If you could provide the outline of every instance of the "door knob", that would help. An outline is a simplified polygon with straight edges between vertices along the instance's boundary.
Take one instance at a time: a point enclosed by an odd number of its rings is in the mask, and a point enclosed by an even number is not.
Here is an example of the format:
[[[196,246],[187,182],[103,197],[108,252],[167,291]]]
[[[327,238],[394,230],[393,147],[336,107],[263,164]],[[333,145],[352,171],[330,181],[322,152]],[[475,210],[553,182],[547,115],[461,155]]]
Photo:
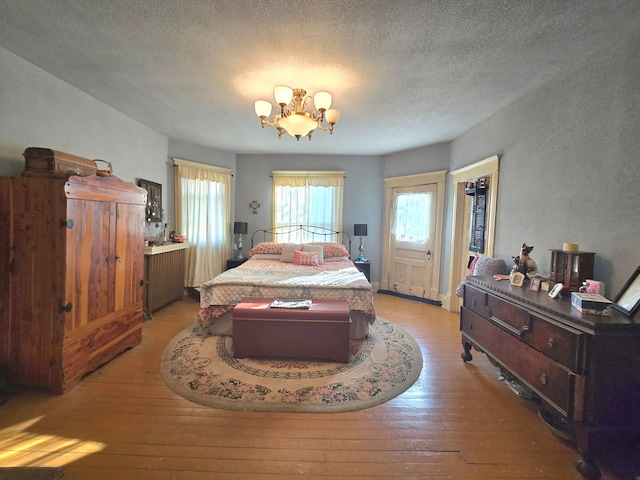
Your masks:
[[[431,250],[427,250],[426,254],[427,256],[427,260],[431,260]]]

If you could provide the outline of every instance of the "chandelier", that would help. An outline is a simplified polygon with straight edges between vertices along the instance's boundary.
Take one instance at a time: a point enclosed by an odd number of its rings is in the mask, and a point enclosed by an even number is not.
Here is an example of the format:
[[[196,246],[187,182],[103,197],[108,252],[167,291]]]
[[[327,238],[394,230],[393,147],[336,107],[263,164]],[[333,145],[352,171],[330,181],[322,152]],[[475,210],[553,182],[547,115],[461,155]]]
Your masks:
[[[310,97],[306,95],[306,90],[299,88],[294,89],[284,86],[277,86],[274,93],[276,102],[280,107],[280,114],[273,114],[273,120],[269,121],[267,117],[271,114],[272,106],[268,101],[262,100],[255,101],[255,113],[260,118],[262,128],[267,125],[276,127],[279,139],[285,132],[294,137],[299,141],[301,137],[306,136],[311,140],[313,131],[317,128],[323,131],[329,131],[332,135],[334,124],[338,122],[341,113],[337,110],[329,108],[333,99],[329,92],[317,92],[313,97],[315,110],[307,113],[307,104]],[[322,123],[326,122],[326,126]]]

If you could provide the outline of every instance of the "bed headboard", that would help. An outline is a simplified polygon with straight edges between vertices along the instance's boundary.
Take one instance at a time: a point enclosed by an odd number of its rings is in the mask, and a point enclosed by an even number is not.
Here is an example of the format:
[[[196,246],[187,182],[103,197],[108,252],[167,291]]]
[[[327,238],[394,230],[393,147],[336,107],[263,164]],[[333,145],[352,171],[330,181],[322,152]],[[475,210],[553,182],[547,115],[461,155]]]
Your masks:
[[[292,236],[296,239],[295,242],[307,243],[310,242],[334,242],[343,244],[347,249],[351,257],[351,237],[347,232],[341,231],[336,231],[325,227],[300,225],[288,225],[254,231],[251,237],[251,247],[260,242],[294,242],[289,238]]]

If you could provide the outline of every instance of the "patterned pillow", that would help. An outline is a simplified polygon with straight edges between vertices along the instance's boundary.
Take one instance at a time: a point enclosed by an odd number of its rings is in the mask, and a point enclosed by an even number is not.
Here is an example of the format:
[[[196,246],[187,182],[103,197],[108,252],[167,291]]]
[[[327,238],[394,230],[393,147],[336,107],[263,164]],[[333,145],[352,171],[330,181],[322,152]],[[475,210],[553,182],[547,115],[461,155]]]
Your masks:
[[[282,243],[270,242],[260,242],[252,248],[249,253],[250,256],[257,254],[282,254]]]
[[[302,250],[305,252],[313,252],[317,253],[318,259],[318,264],[323,264],[324,262],[323,247],[320,245],[303,244],[303,246]]]
[[[298,250],[294,250],[294,264],[298,265],[311,266],[319,266],[318,260],[318,256],[317,252],[306,252]]]
[[[312,242],[308,245],[321,245],[323,248],[323,255],[326,259],[326,257],[349,257],[350,255],[345,246],[339,243],[331,242]]]

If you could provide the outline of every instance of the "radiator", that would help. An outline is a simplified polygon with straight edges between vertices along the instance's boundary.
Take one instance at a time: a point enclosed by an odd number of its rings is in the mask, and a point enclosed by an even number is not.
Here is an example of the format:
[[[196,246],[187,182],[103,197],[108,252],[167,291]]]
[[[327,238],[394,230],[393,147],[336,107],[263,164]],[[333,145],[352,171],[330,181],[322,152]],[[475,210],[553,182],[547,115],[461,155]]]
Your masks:
[[[145,277],[144,308],[146,317],[150,317],[150,314],[171,303],[182,298],[184,294],[185,249],[181,249],[150,255],[145,255]]]

